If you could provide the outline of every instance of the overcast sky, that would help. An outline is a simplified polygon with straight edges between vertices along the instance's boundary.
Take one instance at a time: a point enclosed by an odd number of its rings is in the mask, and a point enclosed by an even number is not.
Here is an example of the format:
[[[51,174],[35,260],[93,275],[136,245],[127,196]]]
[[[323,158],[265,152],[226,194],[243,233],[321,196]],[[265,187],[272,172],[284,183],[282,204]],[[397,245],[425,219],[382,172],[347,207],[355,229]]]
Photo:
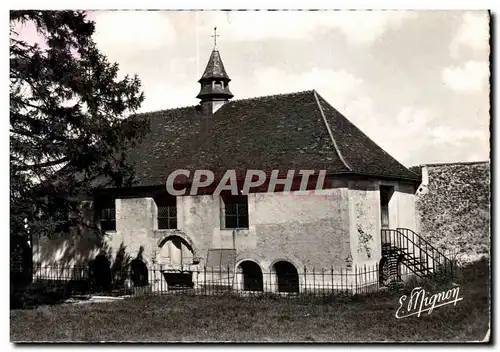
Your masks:
[[[314,89],[377,143],[406,166],[424,163],[489,160],[489,20],[487,12],[429,11],[410,12],[368,11],[326,11],[302,12],[280,11],[239,12],[99,11],[89,15],[96,23],[95,41],[111,61],[119,63],[121,73],[138,74],[142,82],[146,98],[140,111],[151,111],[197,104],[198,82],[213,48],[213,27],[217,26],[219,35],[217,45],[227,72],[231,79],[230,88],[236,99]]]

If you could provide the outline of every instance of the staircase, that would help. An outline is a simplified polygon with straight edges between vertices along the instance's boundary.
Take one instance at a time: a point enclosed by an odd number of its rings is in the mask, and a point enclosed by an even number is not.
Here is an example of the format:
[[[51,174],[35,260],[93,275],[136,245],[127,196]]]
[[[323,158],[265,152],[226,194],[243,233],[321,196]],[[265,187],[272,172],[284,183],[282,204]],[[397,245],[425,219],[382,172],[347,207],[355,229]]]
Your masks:
[[[453,262],[428,242],[412,230],[404,228],[398,228],[396,229],[381,229],[382,243],[382,256],[386,259],[388,268],[388,273],[391,277],[398,276],[399,280],[399,264],[401,263],[417,276],[423,278],[431,276],[439,270],[453,275]]]

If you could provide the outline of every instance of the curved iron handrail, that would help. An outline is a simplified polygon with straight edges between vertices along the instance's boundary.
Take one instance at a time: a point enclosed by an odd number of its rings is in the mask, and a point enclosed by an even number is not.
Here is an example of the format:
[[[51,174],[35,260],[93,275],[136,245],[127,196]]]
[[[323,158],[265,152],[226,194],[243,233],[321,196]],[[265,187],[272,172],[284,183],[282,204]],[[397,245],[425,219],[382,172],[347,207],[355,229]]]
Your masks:
[[[419,244],[416,243],[407,236],[396,229],[397,230],[391,229],[382,229],[382,231],[391,231],[397,234],[398,234],[406,239],[406,243],[410,242],[414,247],[418,248],[420,252],[424,254],[428,257],[433,258],[431,259],[435,260],[434,256],[429,253],[428,250],[421,248]]]
[[[439,255],[443,257],[445,260],[452,261],[448,257],[441,252],[435,247],[422,237],[418,234],[412,230],[407,228],[398,228],[395,230],[404,230],[409,232],[413,235],[417,237],[419,241],[422,241],[434,251]]]
[[[446,268],[448,264],[453,272],[453,262],[446,256],[419,235],[412,230],[405,228],[399,228],[395,229],[381,229],[382,244],[399,249],[405,257],[412,258],[416,258],[420,257],[420,265],[424,265],[424,269],[428,271],[431,270],[429,266],[436,268],[443,266]],[[419,275],[421,275],[414,270],[413,265],[405,265],[413,272]]]

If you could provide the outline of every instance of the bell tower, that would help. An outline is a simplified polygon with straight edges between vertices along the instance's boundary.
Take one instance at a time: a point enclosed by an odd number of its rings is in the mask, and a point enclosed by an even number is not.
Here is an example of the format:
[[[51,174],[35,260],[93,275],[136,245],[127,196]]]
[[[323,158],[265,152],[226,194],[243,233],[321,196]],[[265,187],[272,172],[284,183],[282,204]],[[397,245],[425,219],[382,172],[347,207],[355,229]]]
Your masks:
[[[209,115],[214,113],[223,105],[230,100],[233,96],[229,89],[229,83],[231,80],[226,72],[221,58],[216,46],[217,36],[216,32],[217,26],[214,29],[214,47],[204,72],[202,76],[199,80],[201,87],[200,91],[197,97],[200,101],[201,109],[204,114]]]

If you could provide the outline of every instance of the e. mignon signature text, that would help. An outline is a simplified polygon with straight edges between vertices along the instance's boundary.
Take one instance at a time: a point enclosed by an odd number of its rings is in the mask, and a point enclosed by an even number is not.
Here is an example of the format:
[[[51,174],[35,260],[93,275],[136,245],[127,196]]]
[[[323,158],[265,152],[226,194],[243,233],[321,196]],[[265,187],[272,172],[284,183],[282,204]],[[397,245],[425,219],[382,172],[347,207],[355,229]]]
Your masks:
[[[405,295],[401,296],[399,300],[400,305],[395,315],[399,319],[415,315],[420,317],[422,312],[426,312],[430,315],[433,311],[436,308],[451,304],[455,305],[464,298],[459,296],[460,289],[458,286],[448,290],[434,294],[429,294],[426,290],[421,287],[414,288],[409,296]]]

